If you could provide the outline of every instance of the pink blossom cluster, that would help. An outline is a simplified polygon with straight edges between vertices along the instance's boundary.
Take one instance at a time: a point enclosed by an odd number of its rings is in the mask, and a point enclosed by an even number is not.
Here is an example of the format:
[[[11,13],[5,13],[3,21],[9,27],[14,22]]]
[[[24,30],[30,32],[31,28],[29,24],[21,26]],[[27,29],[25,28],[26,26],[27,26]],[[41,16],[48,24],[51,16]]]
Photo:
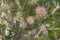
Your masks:
[[[34,23],[34,18],[31,16],[29,16],[26,18],[27,22],[27,23],[31,24],[30,25]]]
[[[36,16],[40,17],[39,16],[41,15],[46,16],[46,9],[43,7],[38,6],[35,10],[36,12]]]
[[[48,35],[48,31],[43,23],[40,27],[43,34],[44,35]]]

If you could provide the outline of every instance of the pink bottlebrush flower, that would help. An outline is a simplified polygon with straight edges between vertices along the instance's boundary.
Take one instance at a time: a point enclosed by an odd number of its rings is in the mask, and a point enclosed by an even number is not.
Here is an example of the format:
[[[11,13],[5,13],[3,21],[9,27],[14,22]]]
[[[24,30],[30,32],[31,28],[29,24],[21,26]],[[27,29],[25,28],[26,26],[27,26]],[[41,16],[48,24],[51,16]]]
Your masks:
[[[42,31],[43,35],[47,35],[46,36],[48,35],[48,31],[46,30],[44,30]]]
[[[34,23],[34,18],[31,16],[29,16],[26,18],[27,22],[27,23],[32,24]]]
[[[24,22],[20,24],[20,27],[23,28],[27,28],[27,23]]]
[[[37,16],[43,15],[44,17],[46,14],[46,9],[44,7],[40,7],[39,6],[35,9],[36,13]]]
[[[43,23],[40,27],[43,34],[44,35],[48,36],[46,35],[48,35],[48,31]]]

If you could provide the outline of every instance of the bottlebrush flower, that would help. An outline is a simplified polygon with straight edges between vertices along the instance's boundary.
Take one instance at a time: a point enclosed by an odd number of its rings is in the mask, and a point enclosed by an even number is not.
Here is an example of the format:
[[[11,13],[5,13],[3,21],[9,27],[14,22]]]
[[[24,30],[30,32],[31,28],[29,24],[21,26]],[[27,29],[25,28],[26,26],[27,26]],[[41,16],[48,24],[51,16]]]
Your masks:
[[[46,9],[43,7],[39,7],[39,6],[34,10],[36,11],[36,15],[39,16],[41,15],[46,16]]]
[[[48,31],[43,23],[40,27],[43,34],[44,35],[48,36],[46,35],[48,35]]]
[[[31,26],[34,22],[34,18],[31,16],[28,16],[26,19],[28,24],[29,23]]]
[[[24,22],[20,24],[20,27],[23,28],[27,28],[27,23]]]

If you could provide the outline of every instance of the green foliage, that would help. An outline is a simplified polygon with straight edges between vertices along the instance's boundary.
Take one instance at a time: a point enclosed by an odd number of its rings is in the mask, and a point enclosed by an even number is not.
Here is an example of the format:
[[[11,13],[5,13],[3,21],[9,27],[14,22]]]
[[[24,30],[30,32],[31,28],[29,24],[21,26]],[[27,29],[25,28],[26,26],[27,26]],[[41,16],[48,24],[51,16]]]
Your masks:
[[[16,0],[18,1],[14,0],[8,0],[10,1],[6,0],[0,0],[0,6],[1,8],[0,9],[3,9],[1,10],[0,11],[0,36],[2,36],[2,39],[0,38],[2,40],[57,40],[55,39],[59,40],[58,39],[60,40],[60,9],[57,9],[54,13],[53,15],[52,13],[56,7],[57,6],[59,6],[60,7],[60,0],[37,0],[39,1],[36,0],[36,3],[35,0],[34,1],[32,0]],[[38,6],[43,7],[47,8],[46,9],[46,13],[47,12],[46,16],[40,15],[38,19],[38,17],[36,17],[36,11],[35,11]],[[43,23],[46,27],[44,28],[46,28],[48,32],[47,36],[42,34],[44,33],[43,32],[39,33],[41,29],[42,28],[40,28]],[[34,20],[34,24],[32,25],[29,24],[26,19],[28,16],[33,16]],[[24,21],[26,25],[27,22],[27,26],[28,27],[24,28],[25,25],[24,24],[23,25],[21,28],[21,24],[23,23],[24,23]],[[35,37],[38,33],[38,38],[35,38]],[[6,31],[8,33],[6,36]],[[7,8],[8,5],[9,8]],[[19,8],[20,6],[21,8],[22,9]],[[45,32],[45,31],[43,28],[44,32]],[[59,5],[57,5],[58,3]],[[5,9],[6,8],[8,9]],[[2,13],[3,12],[5,13]]]

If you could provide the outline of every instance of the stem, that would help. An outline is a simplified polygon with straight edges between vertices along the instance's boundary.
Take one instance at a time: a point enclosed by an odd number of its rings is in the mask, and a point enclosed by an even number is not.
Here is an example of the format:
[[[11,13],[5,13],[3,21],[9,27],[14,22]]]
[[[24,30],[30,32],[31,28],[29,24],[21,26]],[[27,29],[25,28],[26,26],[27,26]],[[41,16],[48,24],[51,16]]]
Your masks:
[[[19,1],[20,0],[15,0],[15,1],[19,7],[20,10],[21,8]]]
[[[53,15],[60,7],[58,2],[58,4],[56,5],[56,9],[55,7],[54,10],[52,12]]]
[[[39,31],[35,36],[35,38],[37,38],[41,32],[41,30],[39,30]]]

